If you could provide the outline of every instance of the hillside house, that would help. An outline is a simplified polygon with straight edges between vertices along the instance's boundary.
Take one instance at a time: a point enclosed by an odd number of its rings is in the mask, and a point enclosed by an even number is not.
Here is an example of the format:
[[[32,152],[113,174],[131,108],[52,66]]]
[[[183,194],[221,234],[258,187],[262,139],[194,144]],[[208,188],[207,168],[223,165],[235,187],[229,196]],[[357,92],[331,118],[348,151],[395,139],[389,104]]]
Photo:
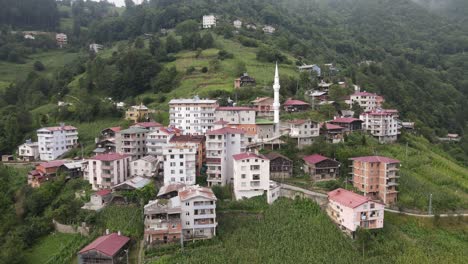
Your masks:
[[[99,190],[91,195],[90,198],[90,202],[84,204],[81,208],[86,210],[99,211],[109,204],[112,198],[112,194],[111,190]]]
[[[66,34],[62,33],[57,33],[56,36],[56,42],[59,47],[62,48],[68,44],[68,39]]]
[[[299,71],[301,72],[306,71],[311,73],[314,72],[316,76],[321,76],[321,69],[317,64],[314,64],[310,65],[303,65],[298,67]]]
[[[339,225],[341,229],[346,231],[354,236],[354,232],[359,228],[368,229],[376,229],[383,228],[384,220],[384,205],[379,202],[373,201],[369,198],[341,188],[328,192],[328,200],[329,202],[326,211],[332,221]]]
[[[381,105],[383,98],[378,96],[378,95],[374,93],[364,92],[357,92],[351,95],[350,94],[350,98],[347,102],[351,108],[354,103],[358,103],[361,108],[366,112],[375,110],[376,109],[381,107]],[[379,100],[376,99],[379,97]]]
[[[89,159],[88,162],[83,164],[84,178],[86,180],[88,180],[91,185],[93,190],[110,189],[116,185],[120,183],[125,181],[129,176],[129,165],[131,158],[127,155],[123,155],[116,153],[111,153],[109,154],[103,154],[95,156]]]
[[[181,216],[182,210],[179,196],[168,199],[160,199],[151,201],[146,205],[144,207],[144,216],[145,214],[144,223],[145,227],[144,234],[144,240],[147,245],[155,245],[180,242],[182,234],[182,227]]]
[[[239,29],[243,28],[242,27],[242,21],[238,19],[234,21],[233,20],[233,24],[234,28]]]
[[[128,155],[134,160],[140,159],[145,156],[147,152],[146,149],[146,137],[149,132],[149,130],[141,128],[132,127],[127,129],[119,131],[116,135],[116,147],[117,153]]]
[[[304,162],[303,170],[306,174],[310,175],[312,181],[321,181],[332,180],[336,179],[339,175],[339,169],[341,165],[340,162],[318,154],[307,156],[303,158]]]
[[[355,118],[347,117],[348,118],[344,117],[339,118],[335,117],[334,120],[329,121],[330,124],[333,124],[338,126],[343,127],[345,132],[351,132],[358,131],[362,130],[362,125],[363,121],[359,119]]]
[[[344,134],[345,128],[342,127],[334,124],[328,123],[323,123],[321,126],[320,130],[320,134],[324,136],[325,136],[326,140],[331,143],[339,143],[344,141]]]
[[[151,110],[147,107],[141,103],[140,105],[131,106],[125,113],[125,119],[128,120],[132,121],[135,123],[142,121],[148,121],[150,117],[150,114],[154,112],[155,111]]]
[[[352,166],[353,186],[355,187],[360,191],[364,193],[364,195],[374,199],[379,199],[386,204],[392,204],[396,202],[398,192],[397,187],[398,185],[400,161],[386,157],[378,156],[365,156],[363,157],[357,157],[349,159],[353,162]]]
[[[259,196],[264,194],[264,192],[269,190],[270,176],[270,160],[264,156],[248,152],[237,154],[232,156],[233,160],[233,182],[234,194],[237,201],[246,198],[251,198],[255,196]]]
[[[78,252],[78,264],[87,264],[106,263],[119,264],[128,263],[128,257],[130,245],[130,238],[122,235],[118,233],[107,234],[98,238]]]
[[[204,15],[202,21],[202,23],[203,29],[207,29],[211,28],[216,27],[216,25],[217,21],[216,16],[211,14],[212,15]]]
[[[319,137],[320,133],[320,128],[319,123],[311,120],[295,119],[297,120],[292,120],[288,121],[289,127],[289,136],[294,139],[297,140],[297,144],[298,148],[302,148],[305,146],[312,144],[315,138]]]
[[[129,127],[132,128],[137,128],[146,129],[150,131],[151,132],[163,127],[163,125],[159,123],[155,122],[139,122],[135,124]]]
[[[52,127],[45,127],[37,130],[40,159],[42,160],[49,161],[57,159],[57,158],[73,148],[78,144],[78,131],[76,127],[66,125],[61,122],[60,126]]]
[[[260,97],[262,98],[257,98],[251,102],[254,106],[255,110],[256,108],[257,117],[273,117],[274,113],[273,109],[273,105],[274,99],[270,97]]]
[[[288,158],[287,157],[275,152],[271,152],[264,155],[270,162],[270,179],[282,180],[287,178],[291,178],[293,173],[293,161]]]
[[[29,162],[33,161],[38,160],[40,156],[39,151],[39,147],[38,142],[33,142],[30,140],[26,140],[26,142],[19,146],[18,149],[18,159],[22,161],[29,161]]]
[[[310,108],[310,104],[300,100],[289,99],[285,101],[283,105],[286,112],[301,112],[308,111]]]
[[[28,175],[28,185],[29,185],[33,188],[35,188],[40,187],[42,183],[51,179],[55,177],[56,176],[59,169],[65,162],[65,161],[58,160],[54,160],[54,161],[39,163],[41,164],[36,165],[35,169],[29,172]]]
[[[265,25],[262,29],[264,33],[269,34],[274,34],[276,30],[276,28],[270,25]]]
[[[369,112],[361,113],[360,118],[363,122],[363,130],[368,132],[382,143],[391,143],[396,141],[400,132],[400,127],[398,123],[398,110],[390,109],[379,109]]]
[[[255,86],[256,84],[256,79],[250,76],[246,73],[243,73],[239,78],[235,79],[234,84],[234,88],[238,89],[239,88],[246,86]]]
[[[153,177],[157,176],[158,171],[160,167],[160,162],[156,157],[149,155],[140,159],[132,161],[130,164],[130,173],[132,176]]]
[[[196,182],[196,163],[197,145],[188,143],[170,143],[167,147],[163,149],[164,163],[164,185],[180,182],[189,185],[194,185]]]
[[[201,171],[206,161],[206,137],[203,135],[176,135],[171,138],[169,142],[172,144],[192,144],[196,146],[196,156],[195,154],[196,162],[196,176],[200,176]]]

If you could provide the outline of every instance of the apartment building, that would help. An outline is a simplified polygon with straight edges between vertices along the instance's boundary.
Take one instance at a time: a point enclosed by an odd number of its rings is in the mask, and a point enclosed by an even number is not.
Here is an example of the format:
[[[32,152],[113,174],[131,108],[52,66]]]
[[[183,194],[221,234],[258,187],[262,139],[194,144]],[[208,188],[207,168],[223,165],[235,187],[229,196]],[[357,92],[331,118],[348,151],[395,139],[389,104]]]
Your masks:
[[[206,137],[203,135],[176,135],[171,138],[169,142],[172,144],[194,144],[196,147],[196,176],[200,176],[201,170],[206,161]]]
[[[146,149],[146,137],[149,131],[150,130],[139,128],[132,127],[127,129],[120,131],[116,133],[116,149],[118,153],[128,155],[130,156],[132,160],[136,160],[141,158],[145,156],[147,152]]]
[[[378,95],[374,93],[364,92],[357,92],[353,94],[352,94],[347,102],[350,106],[351,108],[354,103],[358,103],[365,112],[371,111],[381,107],[381,106],[377,99],[379,97]]]
[[[257,113],[257,117],[273,117],[274,115],[273,105],[274,99],[270,97],[258,97],[250,103],[254,104],[253,105]]]
[[[374,201],[369,198],[341,188],[328,192],[328,200],[329,202],[326,211],[330,218],[344,230],[353,235],[358,228],[369,229],[376,229],[383,228],[384,220],[384,204]]]
[[[245,142],[244,137],[245,131],[234,128],[226,127],[206,132],[206,157],[207,173],[208,177],[207,181],[209,186],[220,185],[225,185],[232,182],[233,178],[233,161],[232,156],[240,153],[245,152]]]
[[[320,128],[319,123],[311,120],[303,120],[298,119],[289,121],[289,136],[292,138],[297,140],[297,144],[298,148],[302,148],[305,146],[312,144],[315,138],[319,137],[320,133]]]
[[[215,121],[225,121],[227,122],[224,126],[241,129],[241,130],[245,131],[245,137],[247,142],[252,142],[256,140],[257,134],[256,116],[256,112],[255,108],[247,107],[217,107],[215,114]]]
[[[194,185],[196,182],[196,162],[197,146],[194,144],[185,143],[183,144],[175,143],[171,143],[163,149],[164,163],[164,185],[166,185],[179,182],[184,183],[187,185]]]
[[[212,15],[204,15],[202,21],[203,28],[206,29],[214,27],[216,27],[216,18],[215,16],[211,14]]]
[[[246,198],[263,195],[264,192],[269,190],[270,184],[270,160],[262,155],[247,152],[238,154],[232,156],[233,160],[233,175],[234,179],[233,183],[235,198],[239,200]]]
[[[368,132],[382,143],[388,143],[395,142],[400,134],[400,130],[398,122],[398,110],[390,109],[379,109],[368,112],[362,113],[359,118],[363,121],[363,130]]]
[[[170,199],[162,199],[151,201],[146,205],[144,207],[144,216],[145,214],[144,223],[145,227],[144,234],[144,240],[147,245],[154,245],[180,242],[182,231],[181,214],[182,210],[179,197],[177,196]]]
[[[168,143],[172,137],[181,133],[180,129],[169,127],[167,128],[163,127],[159,127],[152,131],[147,134],[146,141],[147,154],[157,157],[161,162],[163,159],[163,150],[168,144]]]
[[[353,184],[357,189],[365,194],[365,195],[374,199],[379,199],[386,204],[391,204],[396,202],[398,192],[397,188],[398,184],[400,161],[386,157],[378,156],[366,156],[362,157],[357,157],[349,159],[353,162],[352,166]]]
[[[215,121],[215,109],[219,106],[216,100],[202,99],[196,96],[192,99],[172,99],[169,103],[170,111],[169,109],[170,117],[170,126],[175,127],[184,131],[184,134],[202,135],[213,128],[213,124]]]
[[[156,157],[149,155],[139,159],[131,162],[130,165],[130,172],[131,176],[153,177],[157,176],[158,171],[160,166],[160,162]]]
[[[88,162],[83,164],[84,178],[86,180],[88,180],[91,185],[93,190],[106,189],[112,189],[114,186],[123,182],[130,176],[129,165],[131,160],[131,156],[115,153],[108,154],[103,154],[95,156],[89,159]]]
[[[60,126],[52,127],[48,127],[42,128],[37,130],[38,143],[39,147],[39,155],[41,160],[49,161],[57,159],[61,155],[75,147],[78,143],[78,131],[76,127],[66,125],[62,123]]]
[[[140,128],[149,130],[151,132],[163,127],[163,125],[157,122],[139,122],[129,127],[131,127]]]

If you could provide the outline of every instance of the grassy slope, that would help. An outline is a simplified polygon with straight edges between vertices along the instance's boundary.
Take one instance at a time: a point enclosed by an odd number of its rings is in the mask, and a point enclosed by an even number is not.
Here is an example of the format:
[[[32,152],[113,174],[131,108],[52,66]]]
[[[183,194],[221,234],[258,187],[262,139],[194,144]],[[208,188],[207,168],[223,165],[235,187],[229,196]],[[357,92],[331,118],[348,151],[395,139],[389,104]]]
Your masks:
[[[65,245],[70,242],[75,238],[81,236],[77,234],[69,234],[55,233],[40,239],[32,248],[27,251],[26,256],[27,263],[36,264],[46,263],[50,257],[60,252],[61,248]]]
[[[363,263],[464,263],[464,253],[468,244],[466,229],[468,225],[461,219],[440,220],[435,224],[433,220],[422,220],[391,214],[386,214],[386,221],[384,229],[379,231],[364,253],[366,257],[362,258],[362,249],[358,243],[343,235],[338,230],[330,221],[323,211],[319,210],[318,206],[307,200],[297,201],[281,199],[260,214],[225,212],[219,214],[218,237],[212,241],[193,246],[188,244],[184,252],[164,257],[152,263]]]

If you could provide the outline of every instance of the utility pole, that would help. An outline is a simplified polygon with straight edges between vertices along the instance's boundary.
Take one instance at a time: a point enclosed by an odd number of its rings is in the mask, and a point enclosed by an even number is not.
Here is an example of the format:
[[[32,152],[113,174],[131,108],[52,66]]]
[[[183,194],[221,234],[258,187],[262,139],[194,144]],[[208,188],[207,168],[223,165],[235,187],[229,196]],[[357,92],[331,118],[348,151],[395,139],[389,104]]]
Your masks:
[[[429,199],[428,214],[431,215],[432,215],[432,194],[430,194]]]
[[[406,159],[407,161],[408,155],[408,142],[406,142],[406,147],[405,151]]]

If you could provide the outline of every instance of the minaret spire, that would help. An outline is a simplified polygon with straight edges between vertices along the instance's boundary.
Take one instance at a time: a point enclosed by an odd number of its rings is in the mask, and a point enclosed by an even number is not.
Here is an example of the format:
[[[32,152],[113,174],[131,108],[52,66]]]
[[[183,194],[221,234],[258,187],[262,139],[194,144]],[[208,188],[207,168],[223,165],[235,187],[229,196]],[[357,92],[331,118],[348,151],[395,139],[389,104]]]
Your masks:
[[[280,88],[279,77],[278,65],[276,62],[275,74],[273,87],[274,93],[274,101],[273,105],[274,115],[274,122],[278,129],[280,119],[279,116],[280,111],[279,92]]]

